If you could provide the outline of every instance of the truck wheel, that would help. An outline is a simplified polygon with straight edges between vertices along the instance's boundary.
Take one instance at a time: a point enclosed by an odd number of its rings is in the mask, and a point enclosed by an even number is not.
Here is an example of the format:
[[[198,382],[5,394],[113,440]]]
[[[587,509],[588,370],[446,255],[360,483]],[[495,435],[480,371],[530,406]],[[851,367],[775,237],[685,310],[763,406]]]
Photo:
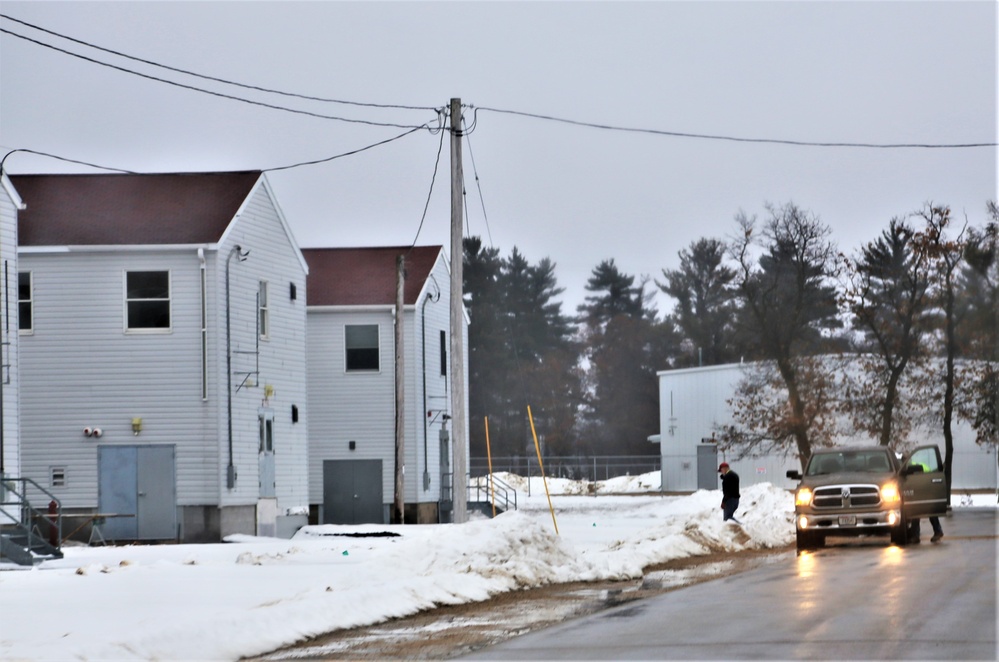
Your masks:
[[[807,551],[815,548],[819,546],[817,543],[816,537],[813,533],[806,531],[800,531],[796,531],[796,551]]]
[[[909,537],[909,522],[903,517],[902,521],[895,527],[891,529],[891,542],[896,545],[901,547],[907,544]]]

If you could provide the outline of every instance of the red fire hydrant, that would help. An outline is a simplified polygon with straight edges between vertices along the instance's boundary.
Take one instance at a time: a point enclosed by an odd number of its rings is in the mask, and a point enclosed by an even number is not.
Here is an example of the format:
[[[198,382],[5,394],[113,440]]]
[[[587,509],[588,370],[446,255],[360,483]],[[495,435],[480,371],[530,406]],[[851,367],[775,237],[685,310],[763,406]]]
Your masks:
[[[54,547],[59,547],[59,539],[57,522],[58,514],[58,503],[53,499],[48,505],[49,523],[49,542]]]

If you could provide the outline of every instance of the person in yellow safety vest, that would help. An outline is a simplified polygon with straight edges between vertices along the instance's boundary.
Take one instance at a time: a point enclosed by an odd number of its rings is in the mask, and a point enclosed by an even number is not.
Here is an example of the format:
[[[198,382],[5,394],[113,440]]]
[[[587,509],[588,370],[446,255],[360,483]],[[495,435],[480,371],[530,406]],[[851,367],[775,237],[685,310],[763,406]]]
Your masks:
[[[929,517],[933,533],[930,540],[931,543],[937,543],[943,538],[943,532],[939,517],[933,516]],[[918,544],[920,536],[920,520],[917,519],[912,522],[909,534],[910,542]],[[930,469],[929,465],[919,462],[913,462],[912,464],[920,467],[924,473],[929,473]]]

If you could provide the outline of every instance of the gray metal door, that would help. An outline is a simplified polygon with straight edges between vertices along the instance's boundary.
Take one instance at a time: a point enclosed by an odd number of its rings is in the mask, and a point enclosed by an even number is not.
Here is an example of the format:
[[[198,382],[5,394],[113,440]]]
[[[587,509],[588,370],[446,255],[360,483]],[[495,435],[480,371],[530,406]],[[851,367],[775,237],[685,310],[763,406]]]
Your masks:
[[[98,446],[98,513],[117,516],[106,518],[101,526],[102,535],[109,540],[156,540],[177,539],[177,529],[175,462],[175,447],[171,445],[139,446]]]
[[[137,458],[138,446],[113,446],[99,445],[98,450],[98,513],[103,514],[112,514],[121,516],[107,519],[101,528],[105,539],[115,539],[134,540],[138,538],[138,524]]]
[[[717,469],[718,467],[717,450],[716,444],[701,444],[697,446],[697,489],[710,490],[718,490],[720,486]]]
[[[384,510],[382,496],[382,460],[323,460],[323,524],[337,524],[384,523]]]
[[[175,476],[175,447],[171,445],[158,445],[138,448],[137,461],[137,472],[138,538],[142,540],[156,540],[177,539],[176,481]]]

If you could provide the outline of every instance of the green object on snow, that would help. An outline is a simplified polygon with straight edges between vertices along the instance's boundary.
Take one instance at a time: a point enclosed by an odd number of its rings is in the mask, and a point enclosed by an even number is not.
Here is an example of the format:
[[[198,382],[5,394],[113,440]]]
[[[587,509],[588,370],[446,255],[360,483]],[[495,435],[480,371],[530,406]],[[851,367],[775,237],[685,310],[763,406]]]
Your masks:
[[[348,556],[349,554],[347,550],[344,550],[342,554],[344,556]]]

